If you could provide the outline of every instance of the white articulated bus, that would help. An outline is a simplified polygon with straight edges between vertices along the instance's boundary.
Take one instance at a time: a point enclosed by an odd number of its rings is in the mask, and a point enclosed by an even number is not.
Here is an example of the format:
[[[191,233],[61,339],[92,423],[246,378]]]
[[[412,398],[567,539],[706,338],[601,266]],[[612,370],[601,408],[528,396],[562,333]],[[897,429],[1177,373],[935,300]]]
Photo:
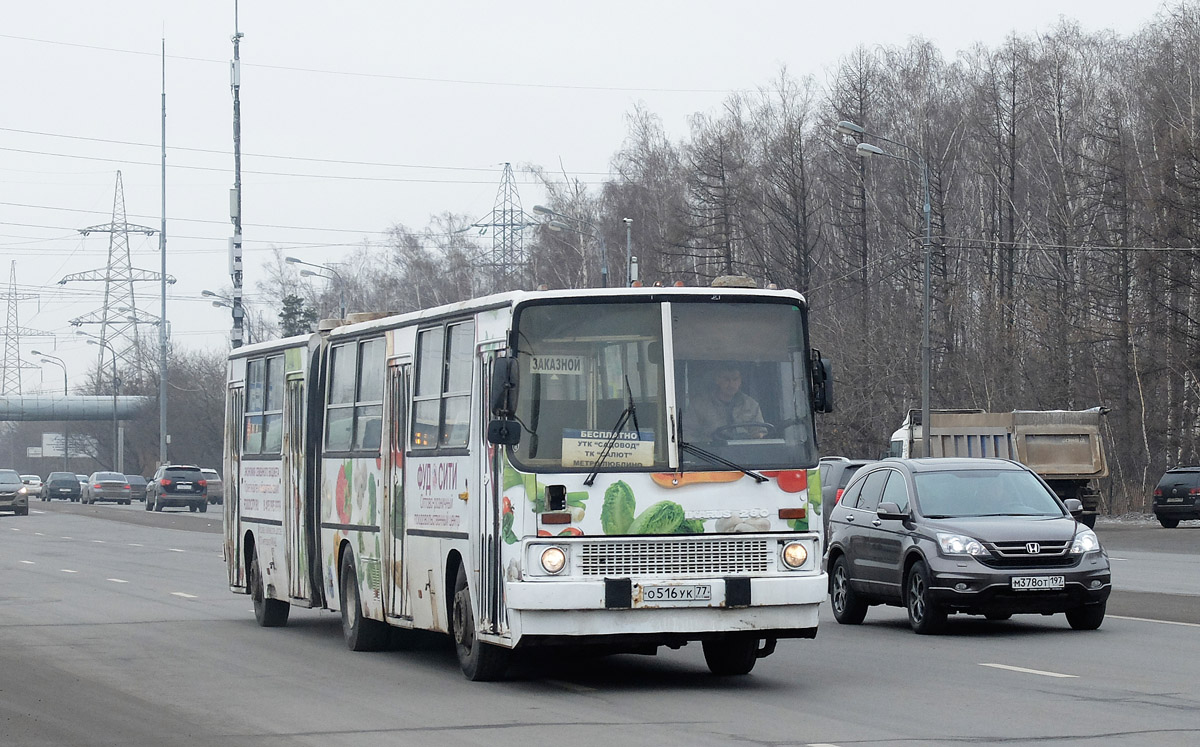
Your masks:
[[[809,347],[806,301],[796,292],[737,288],[631,288],[505,293],[412,313],[344,323],[330,331],[240,347],[230,355],[225,440],[225,552],[232,591],[250,594],[261,626],[284,626],[291,606],[340,610],[346,642],[354,651],[381,648],[397,628],[439,631],[452,635],[463,672],[470,680],[501,677],[512,650],[579,644],[600,651],[648,653],[698,640],[714,674],[744,674],[782,638],[815,636],[819,603],[825,594],[814,412],[831,410],[830,365]]]

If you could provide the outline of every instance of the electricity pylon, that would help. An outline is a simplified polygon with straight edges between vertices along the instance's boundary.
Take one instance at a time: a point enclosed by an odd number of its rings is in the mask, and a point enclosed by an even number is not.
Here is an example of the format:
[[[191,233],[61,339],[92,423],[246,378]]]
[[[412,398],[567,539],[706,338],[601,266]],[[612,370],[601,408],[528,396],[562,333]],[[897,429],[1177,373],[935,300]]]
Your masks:
[[[16,280],[16,260],[11,261],[9,288],[4,297],[7,301],[7,317],[4,335],[4,348],[3,359],[1,363],[3,370],[0,385],[0,395],[22,395],[21,382],[21,370],[26,369],[37,369],[38,367],[22,361],[20,353],[20,336],[53,337],[51,333],[20,327],[18,315],[18,301],[38,298],[35,294],[17,292]]]
[[[498,191],[493,211],[487,219],[476,222],[471,226],[481,229],[480,234],[492,228],[492,250],[482,258],[478,265],[491,271],[494,291],[507,290],[519,285],[528,269],[528,256],[523,247],[523,229],[539,224],[523,212],[513,176],[513,171],[510,163],[505,163],[500,187]]]
[[[85,237],[92,233],[108,233],[110,237],[107,267],[100,269],[65,275],[58,283],[63,284],[72,281],[101,281],[105,283],[103,305],[98,309],[70,321],[71,325],[99,324],[98,370],[104,371],[103,361],[106,342],[125,368],[137,371],[140,379],[143,372],[141,358],[137,355],[139,339],[138,326],[142,324],[161,324],[160,318],[137,309],[134,288],[134,282],[161,280],[161,273],[133,268],[130,261],[129,232],[136,232],[150,236],[156,233],[156,229],[127,222],[121,172],[117,171],[112,218],[111,223],[79,229]],[[175,279],[168,275],[167,282],[174,283]]]

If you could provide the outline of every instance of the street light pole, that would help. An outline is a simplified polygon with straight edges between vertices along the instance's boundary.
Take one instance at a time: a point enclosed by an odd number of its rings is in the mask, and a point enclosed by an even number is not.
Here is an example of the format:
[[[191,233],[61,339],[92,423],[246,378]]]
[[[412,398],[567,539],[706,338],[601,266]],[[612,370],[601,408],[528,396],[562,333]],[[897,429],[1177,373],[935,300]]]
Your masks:
[[[866,131],[863,127],[848,121],[840,121],[835,128],[835,132],[883,140],[903,148],[915,155],[915,159],[893,154],[869,143],[859,142],[856,147],[856,155],[865,158],[878,155],[917,165],[921,173],[924,200],[923,207],[924,226],[923,249],[923,285],[922,378],[922,408],[921,412],[923,456],[931,456],[930,412],[931,366],[931,203],[928,162],[922,153],[904,143]]]
[[[327,279],[336,279],[338,283],[340,304],[339,318],[344,320],[346,316],[345,287],[345,281],[343,277],[337,270],[330,266],[306,262],[295,257],[285,257],[285,262],[292,264],[297,264],[315,268],[329,272],[335,277],[331,278],[311,270],[301,270],[299,275],[306,276],[324,277]]]
[[[31,354],[40,356],[43,363],[48,363],[59,366],[62,370],[63,374],[63,384],[64,398],[69,397],[68,384],[68,378],[67,369],[64,361],[59,357],[43,353],[37,350],[32,350]],[[69,419],[64,419],[64,458],[63,471],[69,471]],[[67,406],[64,400],[64,408]]]
[[[109,342],[88,337],[87,344],[98,345],[108,350],[112,356],[112,377],[113,387],[112,410],[113,432],[113,471],[123,472],[119,457],[119,432],[117,408],[119,380],[117,374],[117,353]]]

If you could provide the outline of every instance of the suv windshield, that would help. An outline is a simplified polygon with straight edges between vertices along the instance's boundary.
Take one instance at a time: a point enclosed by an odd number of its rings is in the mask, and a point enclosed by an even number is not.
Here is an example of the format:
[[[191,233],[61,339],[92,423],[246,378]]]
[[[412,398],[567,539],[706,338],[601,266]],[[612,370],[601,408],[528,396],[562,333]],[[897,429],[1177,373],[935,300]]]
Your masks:
[[[1065,513],[1053,496],[1034,475],[1020,470],[962,470],[958,471],[940,471],[914,474],[919,510],[927,518],[974,517],[982,516],[1030,516],[1061,517]]]
[[[0,470],[0,482],[9,483],[20,483],[21,479],[18,473],[13,470]]]
[[[525,306],[515,324],[521,384],[516,415],[528,430],[512,452],[514,462],[534,470],[591,471],[607,448],[600,470],[668,469],[669,427],[676,426],[685,445],[680,454],[681,468],[694,470],[731,469],[731,464],[750,469],[793,468],[817,463],[810,412],[802,309],[791,303],[676,300],[669,303],[674,363],[664,361],[664,305],[657,301],[621,303],[569,303]],[[673,385],[678,422],[667,423],[668,385]]]

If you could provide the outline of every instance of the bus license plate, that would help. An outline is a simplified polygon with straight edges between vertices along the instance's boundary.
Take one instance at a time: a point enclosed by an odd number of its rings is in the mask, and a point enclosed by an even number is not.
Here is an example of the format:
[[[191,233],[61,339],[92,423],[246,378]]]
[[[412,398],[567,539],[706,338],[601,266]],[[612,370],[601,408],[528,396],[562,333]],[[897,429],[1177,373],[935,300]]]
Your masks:
[[[1013,577],[1011,580],[1011,588],[1015,590],[1055,590],[1064,588],[1064,576],[1038,576],[1036,577]]]
[[[682,584],[680,585],[659,585],[651,586],[647,585],[642,587],[642,603],[687,603],[712,601],[712,586],[707,584]]]

